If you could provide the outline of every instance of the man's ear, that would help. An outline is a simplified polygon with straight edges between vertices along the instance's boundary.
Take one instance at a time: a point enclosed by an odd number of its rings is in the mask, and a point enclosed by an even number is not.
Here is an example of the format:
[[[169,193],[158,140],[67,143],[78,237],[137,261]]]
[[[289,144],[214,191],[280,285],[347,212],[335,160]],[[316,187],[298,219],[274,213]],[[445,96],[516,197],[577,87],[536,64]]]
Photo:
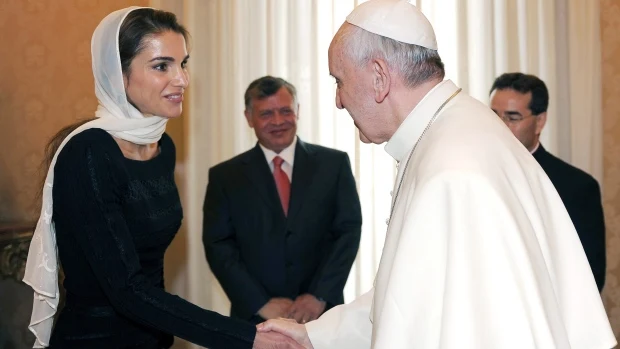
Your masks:
[[[540,135],[546,123],[547,117],[547,112],[543,112],[536,116],[536,135]]]
[[[387,65],[385,61],[381,59],[374,59],[372,62],[373,86],[375,98],[376,103],[381,103],[386,97],[389,93],[391,85],[391,76]]]
[[[253,128],[253,123],[251,115],[251,111],[249,111],[246,109],[245,111],[244,109],[244,114],[247,122],[248,122],[249,127]]]

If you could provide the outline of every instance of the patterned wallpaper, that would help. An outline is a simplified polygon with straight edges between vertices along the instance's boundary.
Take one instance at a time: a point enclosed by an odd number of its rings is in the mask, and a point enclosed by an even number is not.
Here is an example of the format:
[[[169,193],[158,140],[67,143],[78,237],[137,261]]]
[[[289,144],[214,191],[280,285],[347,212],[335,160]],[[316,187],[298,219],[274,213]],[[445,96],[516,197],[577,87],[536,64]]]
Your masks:
[[[607,228],[607,274],[606,285],[603,293],[608,313],[617,338],[620,334],[620,179],[620,69],[620,2],[616,0],[600,0],[601,16],[602,60],[602,67],[603,85],[602,89],[603,111],[603,133],[604,169],[603,197]]]
[[[39,176],[38,170],[45,144],[58,129],[78,119],[92,117],[96,106],[90,56],[90,40],[93,30],[101,19],[111,11],[132,5],[148,5],[148,0],[0,0],[0,35],[2,64],[0,64],[0,152],[0,221],[35,220],[37,203],[33,200],[38,190]]]

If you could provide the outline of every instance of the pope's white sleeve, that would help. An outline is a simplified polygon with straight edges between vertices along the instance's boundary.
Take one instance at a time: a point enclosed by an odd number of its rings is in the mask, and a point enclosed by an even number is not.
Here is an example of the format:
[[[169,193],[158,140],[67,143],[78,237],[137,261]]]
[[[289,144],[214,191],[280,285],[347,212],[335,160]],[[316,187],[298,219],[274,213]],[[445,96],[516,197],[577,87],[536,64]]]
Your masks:
[[[350,303],[334,307],[323,315],[318,319],[310,322],[305,325],[310,339],[314,349],[370,349],[371,338],[372,334],[372,324],[370,320],[370,311],[372,304],[374,293],[374,288]]]

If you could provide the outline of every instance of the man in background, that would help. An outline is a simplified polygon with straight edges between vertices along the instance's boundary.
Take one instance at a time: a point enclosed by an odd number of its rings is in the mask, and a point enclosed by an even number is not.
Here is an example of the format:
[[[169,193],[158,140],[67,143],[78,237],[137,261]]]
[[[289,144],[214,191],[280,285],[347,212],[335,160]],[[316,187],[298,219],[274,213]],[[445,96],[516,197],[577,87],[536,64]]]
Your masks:
[[[491,107],[501,118],[517,138],[536,159],[548,176],[559,194],[569,214],[581,241],[600,293],[605,283],[606,263],[605,226],[599,184],[591,175],[567,163],[547,152],[540,142],[540,135],[546,123],[549,98],[548,90],[544,82],[536,76],[519,73],[507,73],[498,77],[494,82],[491,89]]]
[[[361,208],[348,156],[343,152],[304,142],[296,136],[299,107],[295,86],[280,78],[265,76],[251,83],[245,92],[245,116],[250,127],[254,129],[258,142],[254,148],[210,169],[204,208],[203,242],[208,263],[231,301],[231,316],[255,322],[281,317],[292,318],[301,323],[316,319],[326,310],[343,302],[343,290],[359,247],[361,228]]]

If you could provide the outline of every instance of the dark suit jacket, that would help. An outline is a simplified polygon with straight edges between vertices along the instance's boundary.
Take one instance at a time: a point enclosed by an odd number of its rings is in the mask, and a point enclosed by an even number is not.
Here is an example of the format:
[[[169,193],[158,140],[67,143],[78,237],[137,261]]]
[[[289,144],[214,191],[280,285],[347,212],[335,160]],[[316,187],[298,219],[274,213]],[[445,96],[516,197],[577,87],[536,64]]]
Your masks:
[[[309,293],[326,301],[328,308],[343,303],[343,289],[359,247],[361,231],[361,207],[348,156],[343,152],[303,142],[299,138],[296,145],[288,217],[284,215],[273,176],[263,152],[258,144],[252,149],[210,169],[204,208],[203,241],[208,263],[232,303],[231,316],[254,321],[256,312],[273,297],[287,297],[293,299],[302,294]]]
[[[546,151],[540,144],[539,148],[532,154],[548,176],[558,192],[569,214],[578,234],[591,267],[595,279],[600,293],[603,288],[605,280],[606,264],[605,227],[599,184],[591,175],[559,159]]]

